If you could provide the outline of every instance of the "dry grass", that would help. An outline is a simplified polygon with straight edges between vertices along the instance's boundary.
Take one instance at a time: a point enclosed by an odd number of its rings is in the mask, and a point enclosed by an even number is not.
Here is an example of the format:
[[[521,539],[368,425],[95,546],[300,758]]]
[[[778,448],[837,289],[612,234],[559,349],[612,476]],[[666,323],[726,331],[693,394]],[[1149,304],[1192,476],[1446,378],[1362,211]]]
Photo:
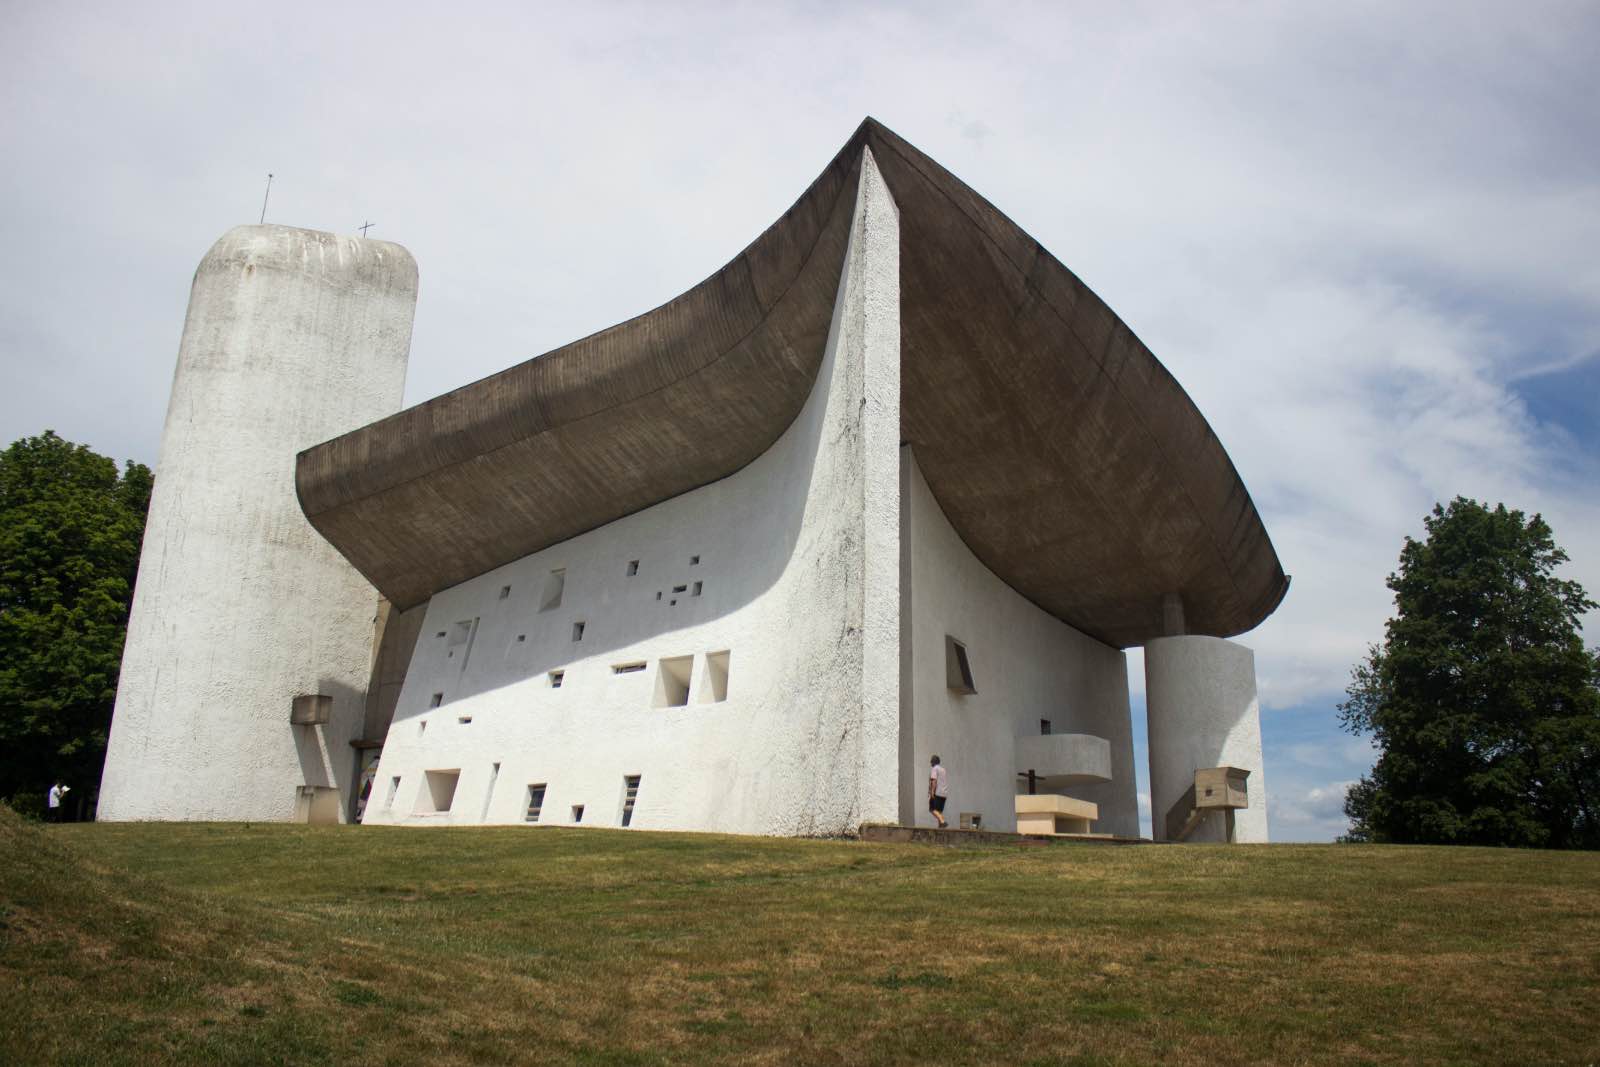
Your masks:
[[[527,828],[431,830],[217,825],[105,825],[38,828],[0,810],[0,1060],[9,1063],[899,1063],[1534,1063],[1594,1063],[1600,1054],[1600,856],[1485,850],[1312,846],[941,850],[924,847]]]

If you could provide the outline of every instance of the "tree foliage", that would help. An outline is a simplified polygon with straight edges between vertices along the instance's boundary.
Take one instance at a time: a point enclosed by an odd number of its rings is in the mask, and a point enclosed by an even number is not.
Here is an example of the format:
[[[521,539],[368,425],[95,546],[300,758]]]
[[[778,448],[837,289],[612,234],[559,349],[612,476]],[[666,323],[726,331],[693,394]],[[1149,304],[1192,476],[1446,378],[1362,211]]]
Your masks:
[[[0,797],[40,795],[56,777],[88,793],[98,783],[112,710],[132,592],[153,480],[149,468],[130,461],[120,476],[115,461],[49,432],[16,441],[0,455]]]
[[[1426,518],[1427,538],[1420,542],[1407,538],[1388,586],[1395,592],[1397,613],[1387,624],[1385,639],[1355,668],[1339,717],[1350,732],[1372,735],[1380,753],[1372,772],[1348,791],[1344,808],[1354,823],[1349,840],[1568,848],[1600,848],[1600,657],[1584,647],[1579,620],[1594,604],[1577,582],[1555,578],[1555,568],[1567,560],[1543,518],[1458,497]]]

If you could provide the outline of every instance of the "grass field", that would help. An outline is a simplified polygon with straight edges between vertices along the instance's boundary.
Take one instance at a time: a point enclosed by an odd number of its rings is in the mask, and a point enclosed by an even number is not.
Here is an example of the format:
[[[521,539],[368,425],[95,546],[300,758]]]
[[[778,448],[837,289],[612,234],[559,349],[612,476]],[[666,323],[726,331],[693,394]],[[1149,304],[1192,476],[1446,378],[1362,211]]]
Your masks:
[[[224,825],[89,825],[44,828],[0,810],[0,1063],[395,1063],[1003,1063],[1008,1064],[1593,1063],[1600,1059],[1600,855],[1351,846],[940,848],[590,830],[503,828],[432,830]]]

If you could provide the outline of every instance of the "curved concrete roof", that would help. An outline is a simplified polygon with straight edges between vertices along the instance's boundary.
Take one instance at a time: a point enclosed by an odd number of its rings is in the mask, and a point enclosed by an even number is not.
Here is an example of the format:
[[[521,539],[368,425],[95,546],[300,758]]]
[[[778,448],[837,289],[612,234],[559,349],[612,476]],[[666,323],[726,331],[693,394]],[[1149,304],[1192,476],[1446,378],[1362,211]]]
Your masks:
[[[1046,611],[1110,645],[1129,646],[1163,634],[1162,598],[1182,594],[1188,632],[1227,637],[1252,628],[1276,608],[1289,584],[1253,503],[1222,446],[1180,386],[1111,310],[1031,237],[941,166],[873,119],[868,118],[793,206],[731,262],[699,285],[657,309],[300,453],[297,488],[309,521],[399,608],[410,607],[455,583],[729,474],[767,449],[798,414],[820,366],[843,260],[863,148],[869,148],[901,211],[902,437],[914,446],[923,475],[959,535],[999,577]]]

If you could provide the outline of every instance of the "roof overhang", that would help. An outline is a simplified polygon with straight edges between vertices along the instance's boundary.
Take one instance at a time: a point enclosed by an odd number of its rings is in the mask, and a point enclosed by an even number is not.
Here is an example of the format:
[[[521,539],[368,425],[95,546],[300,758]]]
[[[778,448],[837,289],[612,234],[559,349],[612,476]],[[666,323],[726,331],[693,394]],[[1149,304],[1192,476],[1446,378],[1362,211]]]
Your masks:
[[[902,433],[947,518],[976,556],[1013,589],[1079,630],[1120,648],[1165,634],[1163,598],[1181,595],[1187,632],[1226,637],[1251,629],[1276,608],[1289,584],[1243,482],[1213,432],[1180,386],[1111,310],[1033,239],[939,164],[869,118],[792,207],[731,262],[699,285],[655,310],[300,453],[296,487],[310,523],[399,608],[410,607],[461,581],[737,471],[772,445],[801,409],[820,367],[843,260],[863,150],[869,147],[901,213]]]

